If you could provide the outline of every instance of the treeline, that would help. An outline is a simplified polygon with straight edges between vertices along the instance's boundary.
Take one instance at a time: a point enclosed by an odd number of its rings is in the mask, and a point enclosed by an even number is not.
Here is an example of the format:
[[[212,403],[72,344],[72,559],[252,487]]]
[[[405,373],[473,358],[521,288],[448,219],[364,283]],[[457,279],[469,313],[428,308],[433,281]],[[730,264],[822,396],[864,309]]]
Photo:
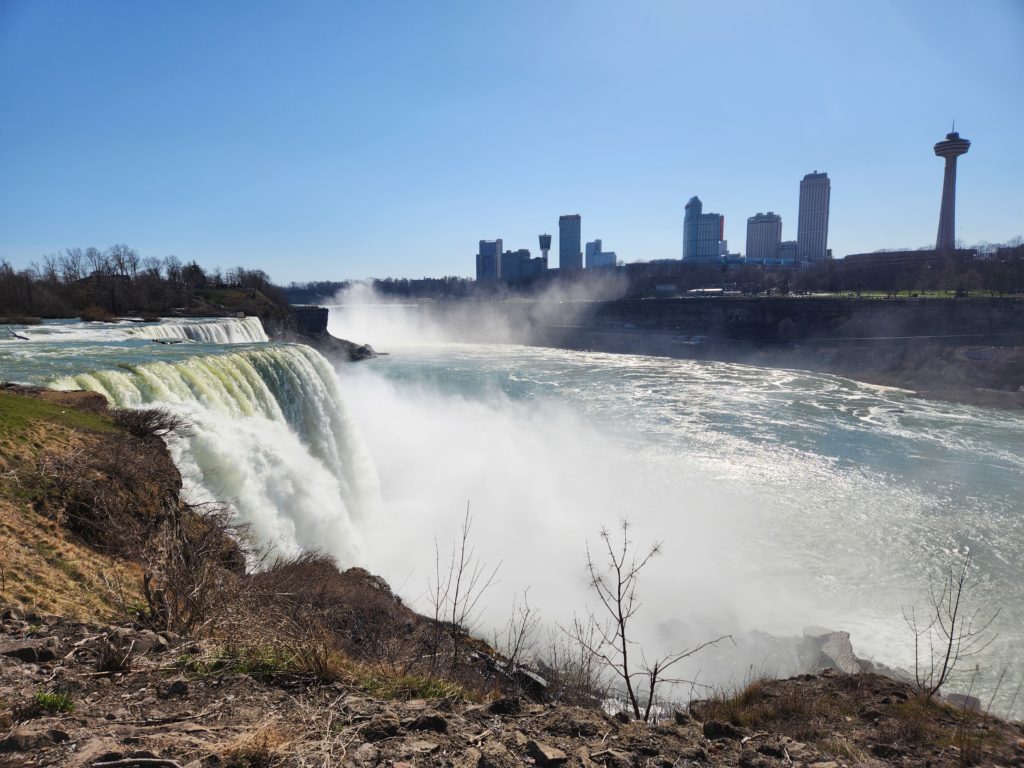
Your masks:
[[[358,282],[369,285],[377,294],[400,298],[430,298],[435,299],[464,298],[471,295],[477,290],[475,281],[468,278],[453,276],[447,276],[439,278],[395,278],[373,279]],[[355,281],[345,281],[326,281],[292,282],[282,288],[284,294],[292,304],[327,303],[341,292],[350,288]]]
[[[231,269],[207,271],[194,261],[184,263],[175,256],[144,258],[134,249],[120,243],[103,250],[94,247],[66,249],[61,253],[47,255],[24,270],[16,270],[5,260],[0,260],[0,316],[51,317],[86,317],[90,319],[109,319],[124,314],[157,315],[177,313],[215,314],[221,311],[241,311],[262,316],[283,316],[287,309],[287,300],[264,271],[236,267]]]

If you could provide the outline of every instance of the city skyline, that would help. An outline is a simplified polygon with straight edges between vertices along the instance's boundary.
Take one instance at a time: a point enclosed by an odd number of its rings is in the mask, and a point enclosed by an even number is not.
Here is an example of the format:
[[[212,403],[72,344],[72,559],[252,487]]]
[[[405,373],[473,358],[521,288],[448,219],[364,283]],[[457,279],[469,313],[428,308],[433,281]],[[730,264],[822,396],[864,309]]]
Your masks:
[[[813,167],[825,168],[835,183],[827,240],[834,255],[933,244],[943,169],[930,148],[955,119],[973,147],[957,178],[956,237],[967,243],[1005,241],[1024,232],[1024,160],[1016,150],[1024,87],[1024,6],[1011,0],[985,0],[964,17],[951,2],[873,0],[856,6],[798,1],[774,6],[653,2],[638,10],[609,2],[525,3],[498,9],[457,2],[440,8],[353,6],[314,2],[297,7],[225,3],[201,7],[12,0],[0,6],[0,94],[9,118],[0,124],[0,254],[18,269],[66,247],[128,243],[146,256],[170,255],[225,269],[242,263],[269,272],[277,281],[472,274],[467,245],[497,233],[516,247],[528,247],[566,211],[583,213],[586,239],[598,234],[632,262],[679,258],[683,206],[695,192],[726,219],[725,238],[739,251],[747,217],[769,209],[781,216],[790,239],[799,214],[792,182]],[[678,86],[697,71],[713,86],[718,108],[698,118]],[[607,39],[620,54],[560,43],[572,37]],[[866,49],[885,49],[887,57],[865,56]]]

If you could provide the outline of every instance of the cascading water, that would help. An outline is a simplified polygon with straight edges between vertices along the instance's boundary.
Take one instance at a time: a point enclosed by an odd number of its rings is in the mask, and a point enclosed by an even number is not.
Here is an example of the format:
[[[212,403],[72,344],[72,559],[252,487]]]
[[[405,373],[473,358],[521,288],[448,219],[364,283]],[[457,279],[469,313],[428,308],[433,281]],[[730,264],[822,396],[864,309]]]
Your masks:
[[[218,319],[213,322],[193,321],[189,322],[170,322],[130,329],[129,334],[149,339],[177,339],[218,344],[233,344],[267,342],[268,338],[259,317],[247,317],[238,319]]]
[[[353,524],[376,509],[379,492],[374,468],[348,416],[334,371],[319,353],[299,345],[276,345],[224,354],[194,357],[174,362],[155,362],[63,377],[51,383],[56,389],[85,389],[97,392],[119,407],[137,407],[158,404],[186,417],[190,425],[186,433],[172,438],[168,444],[192,502],[227,501],[236,505],[241,521],[249,525],[258,541],[272,544],[285,554],[317,548],[333,555],[344,565],[357,562],[360,543]]]

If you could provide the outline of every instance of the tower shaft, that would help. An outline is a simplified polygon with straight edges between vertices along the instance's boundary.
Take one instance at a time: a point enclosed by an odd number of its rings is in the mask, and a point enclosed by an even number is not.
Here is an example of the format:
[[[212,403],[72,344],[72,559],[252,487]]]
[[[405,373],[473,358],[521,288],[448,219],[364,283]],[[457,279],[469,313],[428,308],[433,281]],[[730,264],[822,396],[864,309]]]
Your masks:
[[[954,250],[956,246],[955,239],[955,207],[957,156],[946,156],[945,161],[944,178],[936,245],[936,250],[943,251]]]

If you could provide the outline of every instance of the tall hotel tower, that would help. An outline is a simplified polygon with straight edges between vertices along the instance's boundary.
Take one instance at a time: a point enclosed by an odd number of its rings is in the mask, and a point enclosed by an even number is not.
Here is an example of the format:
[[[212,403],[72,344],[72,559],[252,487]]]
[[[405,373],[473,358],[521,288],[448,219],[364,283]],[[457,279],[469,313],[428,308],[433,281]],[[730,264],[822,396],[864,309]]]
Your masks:
[[[961,155],[966,154],[970,146],[970,141],[961,138],[956,131],[948,133],[944,141],[937,142],[934,146],[934,151],[937,156],[945,158],[944,180],[936,245],[936,251],[946,251],[955,249],[955,195],[957,158]]]
[[[800,186],[797,243],[797,257],[799,261],[815,263],[826,261],[830,195],[830,181],[827,174],[815,171],[803,177]]]
[[[724,238],[724,217],[717,213],[704,213],[702,203],[698,196],[693,196],[685,206],[684,225],[683,260],[718,260],[722,254],[722,246]]]
[[[564,215],[559,217],[559,269],[563,271],[583,270],[583,254],[581,248],[581,217],[578,213],[574,215]]]

